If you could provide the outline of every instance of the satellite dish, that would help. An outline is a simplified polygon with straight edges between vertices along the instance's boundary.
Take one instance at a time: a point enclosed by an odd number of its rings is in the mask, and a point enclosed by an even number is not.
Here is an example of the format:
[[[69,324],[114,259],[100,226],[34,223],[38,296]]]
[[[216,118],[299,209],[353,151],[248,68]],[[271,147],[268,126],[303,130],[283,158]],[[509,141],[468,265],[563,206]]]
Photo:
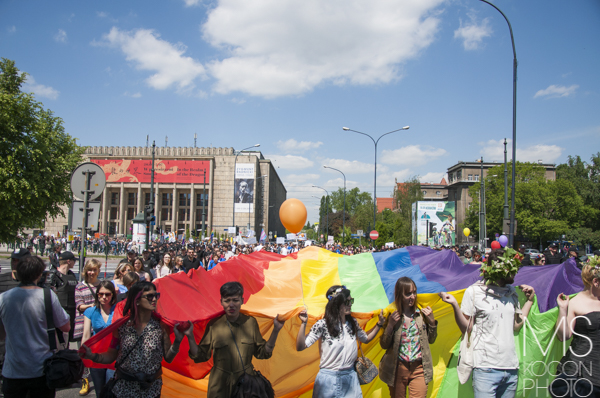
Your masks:
[[[86,183],[86,172],[89,172],[89,191],[90,189],[88,200],[95,200],[102,194],[106,184],[106,176],[103,169],[95,163],[90,162],[86,162],[79,165],[73,172],[71,178],[71,188],[74,198],[81,200],[85,200],[85,191],[87,190]]]

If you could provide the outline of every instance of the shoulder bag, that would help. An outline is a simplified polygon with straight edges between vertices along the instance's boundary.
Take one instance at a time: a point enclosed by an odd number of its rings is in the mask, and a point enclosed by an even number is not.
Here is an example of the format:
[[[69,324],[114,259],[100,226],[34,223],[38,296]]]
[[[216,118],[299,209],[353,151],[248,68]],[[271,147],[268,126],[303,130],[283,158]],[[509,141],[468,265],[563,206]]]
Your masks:
[[[469,380],[474,366],[473,347],[471,336],[473,331],[474,323],[474,319],[476,315],[475,302],[475,287],[473,290],[473,315],[470,317],[467,329],[462,337],[458,359],[457,370],[459,381],[461,384],[465,384]]]
[[[354,365],[359,381],[361,385],[367,384],[373,381],[378,375],[378,369],[371,360],[365,357],[361,347],[362,343],[359,343],[359,348],[361,356],[358,357]]]
[[[69,387],[80,380],[83,374],[84,368],[83,363],[76,350],[64,349],[56,352],[44,361],[44,372],[48,388],[52,389]],[[64,344],[63,332],[56,333],[54,322],[50,288],[44,288],[44,299],[48,338],[50,350],[53,351],[57,350],[56,337],[58,334],[59,343]]]
[[[244,372],[237,380],[232,393],[231,398],[274,398],[274,391],[270,382],[259,371],[255,370],[256,375],[251,375],[246,372],[243,360],[229,321],[227,321],[228,326],[232,335],[233,340],[239,355],[241,363]]]

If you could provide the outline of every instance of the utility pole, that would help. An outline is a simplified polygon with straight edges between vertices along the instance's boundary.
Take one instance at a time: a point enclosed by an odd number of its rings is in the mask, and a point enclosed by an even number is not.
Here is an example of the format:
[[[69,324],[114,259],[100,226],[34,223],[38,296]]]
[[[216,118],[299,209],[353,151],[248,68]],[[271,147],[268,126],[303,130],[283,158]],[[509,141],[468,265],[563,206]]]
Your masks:
[[[153,141],[152,150],[151,178],[151,182],[150,199],[148,204],[145,208],[146,234],[145,238],[146,242],[146,249],[148,249],[150,245],[150,238],[152,235],[150,230],[151,228],[151,222],[155,221],[154,210],[155,203],[154,194],[154,176],[155,168],[154,170],[155,160],[155,141]]]

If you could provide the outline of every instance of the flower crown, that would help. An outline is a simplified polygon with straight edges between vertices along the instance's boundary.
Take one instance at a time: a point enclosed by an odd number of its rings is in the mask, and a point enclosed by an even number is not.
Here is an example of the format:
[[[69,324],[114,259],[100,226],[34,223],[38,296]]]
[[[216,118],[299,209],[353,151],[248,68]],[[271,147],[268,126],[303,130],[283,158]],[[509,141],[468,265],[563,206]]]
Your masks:
[[[588,262],[587,264],[592,268],[591,271],[595,277],[600,277],[600,256],[591,256],[588,258]]]
[[[505,248],[504,254],[500,256],[489,265],[483,263],[480,269],[480,276],[484,278],[486,285],[489,285],[501,279],[503,279],[510,275],[515,275],[518,271],[521,265],[520,253],[510,248]]]
[[[345,285],[342,285],[342,286],[336,289],[332,294],[327,296],[328,300],[330,301],[343,291],[345,289],[347,289]]]

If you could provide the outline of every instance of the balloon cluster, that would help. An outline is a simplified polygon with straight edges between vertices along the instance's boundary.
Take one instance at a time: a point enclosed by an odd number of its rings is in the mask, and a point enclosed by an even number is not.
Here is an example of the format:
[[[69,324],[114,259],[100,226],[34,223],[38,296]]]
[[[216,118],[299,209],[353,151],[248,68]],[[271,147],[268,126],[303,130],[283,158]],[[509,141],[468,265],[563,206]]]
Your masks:
[[[491,247],[493,249],[498,249],[506,247],[508,243],[508,238],[505,236],[507,235],[501,235],[498,240],[492,242]]]

